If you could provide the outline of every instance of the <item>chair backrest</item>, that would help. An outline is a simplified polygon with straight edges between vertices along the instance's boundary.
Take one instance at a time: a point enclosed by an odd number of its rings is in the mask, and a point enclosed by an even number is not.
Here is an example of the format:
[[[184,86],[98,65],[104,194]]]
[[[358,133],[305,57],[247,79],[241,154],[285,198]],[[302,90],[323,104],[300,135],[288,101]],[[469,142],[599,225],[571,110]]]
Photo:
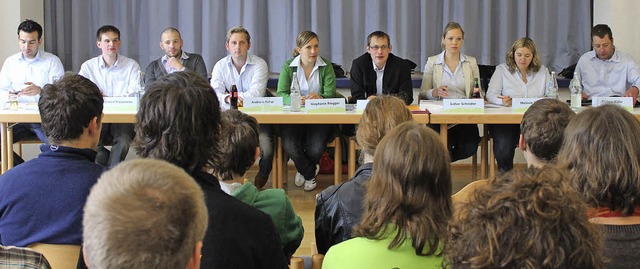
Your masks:
[[[74,269],[76,268],[80,252],[80,245],[74,245],[49,244],[36,243],[29,246],[28,247],[38,252],[43,254],[49,262],[52,269]]]

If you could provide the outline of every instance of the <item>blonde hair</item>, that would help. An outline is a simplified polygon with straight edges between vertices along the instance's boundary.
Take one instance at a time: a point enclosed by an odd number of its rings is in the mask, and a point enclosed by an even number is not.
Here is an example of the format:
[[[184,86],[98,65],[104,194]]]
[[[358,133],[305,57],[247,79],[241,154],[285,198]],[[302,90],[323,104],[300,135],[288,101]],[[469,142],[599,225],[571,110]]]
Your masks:
[[[364,111],[357,128],[356,137],[358,143],[366,154],[373,156],[380,140],[385,136],[385,134],[401,123],[412,120],[412,114],[401,99],[393,96],[385,95],[374,98],[369,101]]]
[[[203,192],[193,179],[182,169],[165,161],[149,159],[140,159],[125,162],[104,173],[93,187],[84,207],[83,226],[83,241],[86,259],[90,268],[185,268],[189,260],[193,255],[197,243],[203,240],[208,222],[208,217]]]
[[[353,235],[375,240],[379,240],[388,236],[393,237],[388,249],[397,248],[407,240],[411,240],[411,244],[418,256],[440,255],[447,232],[446,227],[452,213],[451,196],[451,179],[449,154],[436,132],[422,124],[411,122],[405,122],[393,129],[383,138],[375,152],[372,175],[366,185],[366,192],[364,200],[364,211],[361,221],[354,229]],[[395,234],[387,235],[393,224],[398,228]]]
[[[522,48],[526,48],[530,50],[532,54],[532,60],[528,68],[527,72],[535,72],[539,71],[542,65],[540,59],[538,52],[537,52],[535,44],[533,40],[527,37],[523,37],[518,39],[513,43],[511,48],[508,51],[506,55],[506,63],[508,67],[510,72],[515,72],[517,65],[515,61],[515,53],[517,49]]]
[[[249,33],[247,29],[246,29],[242,26],[238,26],[231,28],[227,33],[227,37],[226,42],[228,43],[230,39],[232,34],[239,33],[244,33],[246,36],[247,43],[251,44],[251,38]]]
[[[309,43],[314,38],[319,40],[318,36],[315,32],[311,31],[303,31],[297,36],[296,41],[296,47],[292,53],[293,57],[295,57],[299,55],[299,48],[301,48],[305,45]]]
[[[464,35],[465,35],[464,31],[460,25],[456,22],[452,22],[454,21],[447,23],[447,24],[444,29],[442,34],[441,47],[443,49],[445,49],[444,39],[446,38],[446,34],[450,31],[453,30],[458,29],[461,31],[462,35],[462,39],[464,40]]]

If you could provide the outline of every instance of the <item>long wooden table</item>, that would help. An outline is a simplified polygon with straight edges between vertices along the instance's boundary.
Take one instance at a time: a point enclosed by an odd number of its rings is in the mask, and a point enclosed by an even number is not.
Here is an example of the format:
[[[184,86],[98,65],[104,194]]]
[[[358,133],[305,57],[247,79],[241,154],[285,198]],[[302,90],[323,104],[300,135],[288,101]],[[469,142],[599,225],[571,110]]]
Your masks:
[[[250,113],[260,124],[356,124],[359,122],[361,115],[353,111],[349,111],[345,113],[312,114],[291,112],[273,113]],[[0,172],[4,173],[13,166],[13,131],[11,127],[16,123],[37,123],[41,122],[38,111],[34,109],[22,109],[17,111],[4,110],[0,110],[0,131],[2,150],[1,149],[2,168]],[[102,123],[135,123],[135,112],[119,112],[105,111]],[[425,124],[429,122],[429,114],[415,114],[413,118],[417,121]],[[418,107],[409,107],[414,110]]]

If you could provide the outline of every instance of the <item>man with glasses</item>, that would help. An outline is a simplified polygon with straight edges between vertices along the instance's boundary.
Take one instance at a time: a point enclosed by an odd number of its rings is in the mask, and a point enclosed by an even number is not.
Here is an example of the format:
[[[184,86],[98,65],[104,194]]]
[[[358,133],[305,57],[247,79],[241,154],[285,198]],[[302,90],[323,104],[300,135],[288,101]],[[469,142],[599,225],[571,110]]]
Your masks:
[[[378,95],[392,95],[401,99],[408,105],[413,102],[413,93],[411,77],[411,65],[409,61],[396,56],[391,53],[392,48],[389,35],[381,31],[374,31],[367,38],[367,52],[361,56],[353,60],[351,70],[351,88],[352,102],[356,102],[356,100],[370,99]]]

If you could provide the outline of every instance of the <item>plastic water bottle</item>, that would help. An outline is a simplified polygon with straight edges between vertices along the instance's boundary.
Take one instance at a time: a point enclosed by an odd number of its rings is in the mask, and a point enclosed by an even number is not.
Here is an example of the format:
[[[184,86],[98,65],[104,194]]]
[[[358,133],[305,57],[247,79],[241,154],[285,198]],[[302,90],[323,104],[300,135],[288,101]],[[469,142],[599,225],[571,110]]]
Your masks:
[[[553,99],[558,99],[558,86],[556,73],[553,71],[552,70],[550,79],[548,82],[546,97],[546,98]]]
[[[570,82],[569,88],[570,90],[571,96],[571,100],[570,104],[571,108],[579,108],[581,107],[582,97],[582,87],[580,83],[580,79],[578,73],[574,72],[573,78]]]
[[[294,112],[298,112],[301,111],[301,98],[299,86],[297,76],[297,72],[293,72],[293,77],[290,89],[290,111]]]

